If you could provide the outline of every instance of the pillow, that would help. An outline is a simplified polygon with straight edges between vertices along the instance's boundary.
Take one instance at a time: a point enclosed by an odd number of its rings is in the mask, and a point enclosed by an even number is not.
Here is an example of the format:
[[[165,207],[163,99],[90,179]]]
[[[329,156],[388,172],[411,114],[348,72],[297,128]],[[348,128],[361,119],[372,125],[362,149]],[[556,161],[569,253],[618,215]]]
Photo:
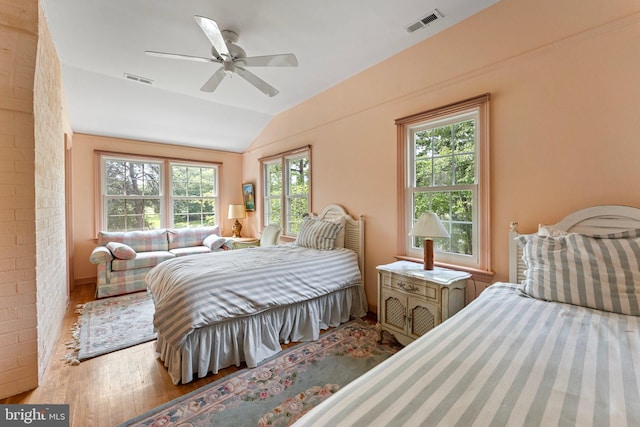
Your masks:
[[[346,219],[344,216],[340,216],[328,221],[330,221],[338,224],[342,227],[341,228],[336,237],[335,242],[335,247],[342,248],[346,247],[345,246],[345,239],[346,223]]]
[[[127,245],[122,243],[114,242],[107,242],[106,246],[112,253],[116,258],[124,260],[128,260],[136,258],[136,253],[134,249]]]
[[[299,246],[323,250],[332,250],[335,246],[335,241],[338,234],[343,226],[337,223],[329,221],[305,217],[295,240],[295,244]]]
[[[568,234],[566,231],[560,230],[555,228],[551,225],[547,225],[539,224],[538,229],[538,235],[541,236],[549,236],[553,237],[564,236]]]
[[[202,245],[206,246],[210,249],[213,250],[221,248],[225,243],[227,239],[223,237],[219,236],[215,234],[212,234],[203,239],[202,244]]]
[[[523,259],[526,265],[525,280],[521,288],[525,294],[538,299],[572,304],[621,314],[640,315],[640,230],[632,230],[613,234],[590,236],[571,233],[564,236],[521,235],[517,239],[523,246]]]

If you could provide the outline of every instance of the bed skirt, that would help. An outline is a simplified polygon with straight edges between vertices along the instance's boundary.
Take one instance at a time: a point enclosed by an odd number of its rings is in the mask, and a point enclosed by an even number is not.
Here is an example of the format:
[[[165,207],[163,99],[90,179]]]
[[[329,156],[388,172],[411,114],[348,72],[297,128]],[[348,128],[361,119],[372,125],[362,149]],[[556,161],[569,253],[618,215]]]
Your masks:
[[[307,301],[283,307],[276,308],[248,317],[233,319],[213,325],[197,329],[190,334],[182,347],[174,348],[158,333],[156,349],[174,384],[191,382],[196,374],[199,379],[205,376],[210,372],[216,373],[221,369],[234,365],[238,366],[244,361],[250,369],[255,367],[263,360],[274,355],[282,350],[281,343],[318,340],[321,329],[338,326],[353,317],[362,317],[366,315],[367,302],[363,287],[359,285],[344,289]]]

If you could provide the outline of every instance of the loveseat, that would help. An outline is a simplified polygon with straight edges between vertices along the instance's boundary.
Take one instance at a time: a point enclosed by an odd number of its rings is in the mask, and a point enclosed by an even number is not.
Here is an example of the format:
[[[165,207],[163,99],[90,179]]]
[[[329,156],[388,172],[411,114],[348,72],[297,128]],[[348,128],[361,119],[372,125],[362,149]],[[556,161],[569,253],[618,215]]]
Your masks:
[[[97,265],[97,280],[96,295],[100,298],[146,290],[145,276],[153,267],[165,260],[180,256],[219,251],[227,249],[227,239],[220,236],[219,226],[213,227],[202,227],[122,232],[100,232],[98,236],[98,246],[92,251],[90,262]]]

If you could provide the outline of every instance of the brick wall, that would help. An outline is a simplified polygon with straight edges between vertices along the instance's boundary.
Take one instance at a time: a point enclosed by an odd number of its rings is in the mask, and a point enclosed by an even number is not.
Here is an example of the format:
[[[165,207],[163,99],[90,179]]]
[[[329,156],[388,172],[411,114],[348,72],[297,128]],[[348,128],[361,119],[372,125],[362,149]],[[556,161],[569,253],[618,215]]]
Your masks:
[[[46,366],[59,331],[66,304],[66,274],[64,270],[64,210],[59,208],[64,202],[62,146],[60,91],[61,86],[59,64],[45,24],[41,26],[42,36],[38,34],[39,6],[37,0],[6,1],[0,0],[0,38],[2,45],[0,52],[0,349],[0,399],[35,387]]]
[[[68,300],[65,222],[65,145],[62,115],[62,78],[59,60],[42,9],[39,10],[39,33],[34,87],[35,177],[36,262],[38,349],[38,361],[40,378],[47,366],[58,339]]]
[[[35,251],[35,144],[32,90],[36,63],[38,13],[37,0],[21,1],[19,6],[4,1],[0,2],[0,38],[3,42],[0,57],[0,344],[3,349],[0,356],[0,398],[35,387],[38,383]]]

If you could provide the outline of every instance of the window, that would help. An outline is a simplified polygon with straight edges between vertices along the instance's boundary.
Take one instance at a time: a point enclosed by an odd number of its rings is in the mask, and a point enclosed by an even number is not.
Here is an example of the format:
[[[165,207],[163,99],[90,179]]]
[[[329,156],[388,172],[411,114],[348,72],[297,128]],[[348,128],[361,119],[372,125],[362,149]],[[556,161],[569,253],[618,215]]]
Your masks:
[[[299,229],[304,214],[309,213],[311,209],[310,203],[311,173],[310,148],[305,147],[299,149],[261,159],[263,171],[264,191],[264,225],[275,223],[281,225],[284,231],[283,235],[295,236]]]
[[[172,225],[176,228],[216,224],[216,197],[217,193],[216,178],[217,167],[171,163]]]
[[[100,163],[100,183],[101,193],[98,224],[101,230],[120,231],[145,230],[172,227],[177,228],[216,224],[218,173],[218,166],[214,164],[187,163],[168,159],[142,158],[99,153]]]
[[[437,214],[450,234],[450,238],[433,240],[437,262],[488,270],[489,266],[488,180],[488,112],[489,94],[465,101],[397,120],[399,144],[405,160],[401,166],[403,187],[402,192],[402,214],[404,218],[401,247],[408,256],[422,258],[424,238],[411,237],[407,235],[416,221],[423,212],[433,212]]]

